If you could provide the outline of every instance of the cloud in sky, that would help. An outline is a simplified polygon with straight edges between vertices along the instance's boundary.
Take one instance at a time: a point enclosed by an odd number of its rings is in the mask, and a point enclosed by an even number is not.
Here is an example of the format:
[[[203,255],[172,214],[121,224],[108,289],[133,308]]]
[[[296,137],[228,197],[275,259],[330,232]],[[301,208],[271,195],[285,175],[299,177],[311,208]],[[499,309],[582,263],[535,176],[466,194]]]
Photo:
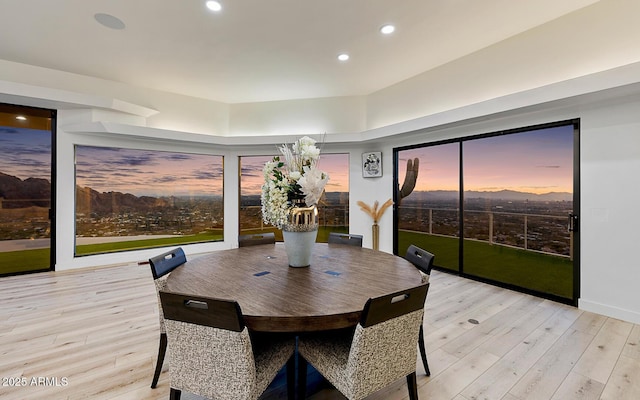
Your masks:
[[[17,177],[21,179],[36,178],[51,180],[51,133],[48,131],[20,128],[8,127],[0,127],[0,172]]]
[[[89,146],[76,146],[76,185],[91,188],[100,192],[114,191],[133,194],[137,196],[194,196],[221,195],[223,185],[222,156],[146,150],[105,148]]]
[[[108,165],[127,167],[141,166],[154,165],[156,161],[148,154],[143,154],[137,155],[126,155],[119,159],[105,161]]]
[[[203,180],[205,181],[213,179],[223,179],[223,171],[214,165],[210,165],[204,170],[199,170],[194,172],[193,179],[198,180]]]
[[[0,137],[0,142],[4,141],[6,136],[6,135],[13,134],[19,134],[26,129],[12,127],[0,126],[0,135],[3,137]]]

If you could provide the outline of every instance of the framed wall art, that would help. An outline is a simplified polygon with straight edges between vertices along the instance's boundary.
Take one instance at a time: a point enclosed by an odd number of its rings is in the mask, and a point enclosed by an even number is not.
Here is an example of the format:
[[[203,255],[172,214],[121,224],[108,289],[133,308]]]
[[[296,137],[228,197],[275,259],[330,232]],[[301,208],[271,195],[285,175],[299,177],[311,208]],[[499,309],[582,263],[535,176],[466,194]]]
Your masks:
[[[362,169],[364,178],[378,177],[382,176],[382,152],[367,152],[362,154]]]

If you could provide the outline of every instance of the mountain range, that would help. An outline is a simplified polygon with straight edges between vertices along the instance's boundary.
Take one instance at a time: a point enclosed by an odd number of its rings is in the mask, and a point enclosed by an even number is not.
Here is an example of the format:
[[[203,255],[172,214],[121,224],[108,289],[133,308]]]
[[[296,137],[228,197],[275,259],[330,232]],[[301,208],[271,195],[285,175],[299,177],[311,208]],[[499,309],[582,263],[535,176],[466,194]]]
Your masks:
[[[78,213],[90,210],[100,213],[105,212],[109,213],[127,210],[135,210],[139,211],[170,206],[170,198],[159,198],[148,196],[136,196],[128,193],[112,192],[98,192],[90,188],[76,187],[76,199]],[[0,172],[0,197],[8,200],[15,199],[30,199],[30,202],[21,201],[17,207],[39,205],[43,202],[33,200],[43,200],[51,198],[51,185],[47,179],[33,178],[22,179]],[[489,191],[466,191],[464,196],[468,199],[479,198],[497,200],[522,201],[572,201],[573,195],[567,192],[554,192],[539,194],[507,190],[493,192]],[[407,198],[413,200],[448,201],[457,199],[459,195],[457,191],[441,190],[433,191],[415,191]],[[341,194],[333,194],[337,199]]]
[[[472,199],[477,198],[495,200],[520,201],[530,200],[529,201],[573,201],[573,194],[568,192],[552,192],[541,194],[526,192],[522,192],[510,190],[502,190],[500,191],[465,191],[465,199]],[[419,191],[411,193],[408,199],[419,200],[446,201],[458,199],[459,195],[459,191],[447,190],[437,190],[433,191]]]
[[[87,187],[76,186],[76,212],[84,214],[93,213],[99,215],[120,214],[124,212],[147,212],[151,210],[160,210],[173,205],[173,198],[167,197],[158,198],[150,196],[137,196],[128,193],[114,192],[99,192]]]
[[[35,205],[41,205],[43,201],[49,202],[51,195],[51,185],[48,180],[39,178],[28,178],[24,180],[17,177],[5,174],[0,171],[0,197],[9,200],[22,200],[27,199],[27,202],[21,201],[16,207],[20,208]],[[7,204],[2,207],[9,207]]]

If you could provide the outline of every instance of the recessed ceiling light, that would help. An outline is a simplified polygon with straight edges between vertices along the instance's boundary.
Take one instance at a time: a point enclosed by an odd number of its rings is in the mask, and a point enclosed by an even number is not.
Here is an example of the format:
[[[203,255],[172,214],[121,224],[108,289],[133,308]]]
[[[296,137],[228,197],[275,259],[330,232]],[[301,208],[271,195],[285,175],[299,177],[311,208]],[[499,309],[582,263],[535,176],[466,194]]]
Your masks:
[[[395,31],[395,27],[394,25],[386,24],[388,25],[384,25],[380,28],[380,32],[383,34],[387,35],[392,33]]]
[[[216,12],[221,11],[222,7],[221,3],[217,1],[210,0],[206,2],[206,6],[212,11]]]
[[[15,117],[17,118],[16,119],[21,121],[25,121],[28,119],[25,116],[19,115]]]
[[[349,60],[350,56],[348,54],[344,53],[340,54],[339,54],[337,58],[341,61],[345,61]]]
[[[98,13],[93,16],[97,22],[106,27],[117,30],[121,30],[125,28],[124,22],[118,18],[109,14],[102,13]]]

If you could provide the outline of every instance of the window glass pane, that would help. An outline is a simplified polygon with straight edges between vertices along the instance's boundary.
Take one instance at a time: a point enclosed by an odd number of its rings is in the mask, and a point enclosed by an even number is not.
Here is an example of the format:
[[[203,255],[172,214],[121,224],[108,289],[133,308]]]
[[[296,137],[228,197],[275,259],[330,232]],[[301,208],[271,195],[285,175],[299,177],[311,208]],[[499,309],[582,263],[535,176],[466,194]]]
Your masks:
[[[0,104],[0,275],[51,269],[51,222],[49,218],[51,207],[51,162],[52,124],[51,111]]]
[[[459,260],[459,143],[451,143],[398,151],[398,180],[401,190],[398,199],[398,254],[404,255],[409,245],[413,244],[435,254],[435,266],[458,271]],[[416,174],[413,170],[417,171],[414,189],[408,190],[413,186],[412,177]]]
[[[567,228],[567,219],[573,208],[573,125],[563,126],[470,140],[463,143],[464,185],[464,273],[570,299],[573,294],[573,265],[571,259],[571,235]]]
[[[349,154],[328,154],[322,153],[318,167],[329,174],[330,178],[318,207],[320,224],[317,241],[326,243],[329,232],[348,232],[349,208]],[[262,170],[265,163],[273,159],[273,155],[269,156],[244,156],[240,158],[240,208],[239,212],[240,234],[270,231],[275,232],[277,240],[282,241],[282,235],[281,231],[263,222],[261,210],[261,187],[263,183],[263,177]]]
[[[318,206],[319,214],[319,228],[317,242],[327,242],[329,232],[334,232],[349,233],[349,154],[322,154],[319,163],[319,168],[329,174],[330,178],[325,188],[325,192]]]
[[[239,228],[240,234],[245,234],[263,232],[274,232],[277,240],[282,241],[282,235],[281,231],[263,222],[261,208],[261,187],[263,183],[263,175],[262,171],[264,164],[268,161],[272,160],[273,156],[242,156],[239,161],[240,163],[240,171],[239,190],[240,194],[239,215]]]
[[[82,146],[76,146],[76,255],[82,255],[223,240],[223,156],[160,151]]]

